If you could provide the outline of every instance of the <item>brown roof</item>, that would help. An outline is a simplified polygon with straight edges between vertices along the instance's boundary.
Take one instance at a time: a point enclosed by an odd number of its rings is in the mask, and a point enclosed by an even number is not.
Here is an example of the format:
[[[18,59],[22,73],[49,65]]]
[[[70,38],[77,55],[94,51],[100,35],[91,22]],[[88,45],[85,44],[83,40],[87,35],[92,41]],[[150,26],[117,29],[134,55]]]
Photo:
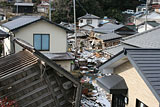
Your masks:
[[[36,57],[28,51],[22,51],[16,54],[5,57],[6,58],[1,58],[0,61],[0,66],[1,64],[0,69],[0,79],[1,79],[20,70],[28,67],[37,63],[38,58]]]

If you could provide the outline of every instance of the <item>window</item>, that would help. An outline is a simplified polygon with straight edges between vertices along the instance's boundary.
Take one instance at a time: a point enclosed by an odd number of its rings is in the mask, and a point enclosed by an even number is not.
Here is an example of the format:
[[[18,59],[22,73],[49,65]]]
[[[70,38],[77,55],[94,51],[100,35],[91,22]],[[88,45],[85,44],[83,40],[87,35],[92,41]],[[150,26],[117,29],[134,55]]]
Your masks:
[[[141,100],[136,99],[136,107],[149,107],[140,101]]]
[[[92,24],[92,20],[88,19],[87,22],[87,24]]]
[[[49,35],[50,34],[34,34],[34,38],[33,36],[34,40],[32,41],[34,41],[33,46],[34,44],[35,49],[42,51],[49,51],[50,40]]]
[[[83,20],[80,20],[80,23],[83,23]]]

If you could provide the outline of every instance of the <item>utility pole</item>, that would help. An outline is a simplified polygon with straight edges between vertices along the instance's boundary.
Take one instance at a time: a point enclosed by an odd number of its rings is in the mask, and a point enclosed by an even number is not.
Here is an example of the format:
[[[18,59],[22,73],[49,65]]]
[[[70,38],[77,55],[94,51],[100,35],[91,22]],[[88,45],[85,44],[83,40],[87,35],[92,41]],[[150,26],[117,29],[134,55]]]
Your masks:
[[[51,21],[51,0],[49,0],[49,21]]]
[[[145,20],[145,31],[147,31],[147,21],[148,9],[148,1],[146,0],[146,10],[145,17],[146,15]]]
[[[75,34],[74,32],[75,40],[75,52],[76,50],[75,54],[77,51],[77,37],[76,24],[76,11],[75,4],[75,0],[73,0],[73,4],[74,12],[74,30]]]

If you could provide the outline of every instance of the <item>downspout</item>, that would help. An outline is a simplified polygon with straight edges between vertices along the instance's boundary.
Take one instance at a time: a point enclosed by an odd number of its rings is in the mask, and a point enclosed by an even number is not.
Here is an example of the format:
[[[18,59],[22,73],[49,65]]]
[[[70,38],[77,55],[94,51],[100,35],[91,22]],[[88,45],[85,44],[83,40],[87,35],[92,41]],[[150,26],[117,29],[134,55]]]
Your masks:
[[[11,45],[10,43],[11,48],[10,53],[11,51],[10,55],[11,54],[15,53],[15,45],[14,38],[15,36],[13,32],[9,32],[10,36],[10,41]]]

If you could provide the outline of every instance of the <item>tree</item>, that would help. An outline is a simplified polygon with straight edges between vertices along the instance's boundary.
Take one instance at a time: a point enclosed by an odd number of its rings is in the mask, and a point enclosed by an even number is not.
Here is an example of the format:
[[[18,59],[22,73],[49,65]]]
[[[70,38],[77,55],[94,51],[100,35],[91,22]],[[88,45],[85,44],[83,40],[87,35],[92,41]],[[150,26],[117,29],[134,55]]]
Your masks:
[[[98,16],[101,17],[108,16],[108,17],[117,19],[119,21],[124,22],[122,12],[123,11],[127,9],[134,9],[135,11],[136,6],[140,4],[139,0],[76,0],[76,14],[77,18],[86,14],[87,13],[93,14]],[[73,22],[73,0],[55,0],[54,4],[55,10],[53,13],[53,21],[58,22],[58,23],[62,21],[69,22]]]

